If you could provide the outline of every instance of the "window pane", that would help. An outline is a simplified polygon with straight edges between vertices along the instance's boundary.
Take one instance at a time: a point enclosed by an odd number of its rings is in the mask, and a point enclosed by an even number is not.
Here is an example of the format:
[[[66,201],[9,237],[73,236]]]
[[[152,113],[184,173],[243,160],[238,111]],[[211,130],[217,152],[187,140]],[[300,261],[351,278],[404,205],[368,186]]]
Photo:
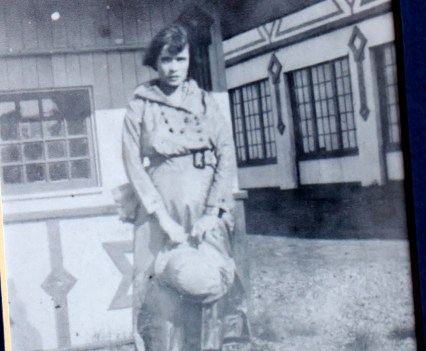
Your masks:
[[[70,155],[71,157],[75,157],[86,156],[89,154],[88,143],[87,139],[85,138],[83,139],[77,139],[71,140],[69,141]]]
[[[356,147],[356,136],[354,131],[350,131],[349,134],[350,146],[352,147]]]
[[[24,156],[25,160],[42,160],[44,157],[44,150],[43,143],[31,143],[27,144],[24,144]]]
[[[2,171],[3,175],[3,180],[5,184],[16,184],[23,183],[23,167],[21,166],[5,166]]]
[[[47,120],[43,121],[43,123],[45,127],[45,133],[46,137],[60,137],[65,135],[65,128],[64,121],[63,119],[60,119],[56,120]]]
[[[6,101],[4,102],[0,102],[0,118],[2,118],[6,116],[14,115],[16,111],[16,106],[14,101]]]
[[[26,165],[26,171],[27,181],[30,182],[34,182],[45,181],[46,177],[45,172],[45,165],[43,164],[28,164],[30,165]]]
[[[39,118],[40,116],[39,105],[38,100],[25,100],[19,102],[20,112],[22,118]]]
[[[64,162],[56,162],[58,163],[53,163],[49,164],[49,176],[52,181],[64,180],[68,179],[68,163]]]
[[[41,121],[35,121],[30,121],[22,122],[20,123],[22,140],[23,139],[29,140],[32,139],[41,139],[42,137],[42,128]]]
[[[69,135],[86,135],[86,120],[84,119],[67,119],[67,130]]]
[[[3,146],[1,149],[1,159],[2,163],[18,162],[21,161],[21,154],[20,145],[6,145],[8,146]]]
[[[89,160],[77,160],[71,162],[71,177],[74,178],[90,178],[90,165]]]
[[[1,129],[0,134],[2,142],[3,141],[8,141],[19,140],[19,121],[16,115],[15,116],[11,115],[1,116],[1,123],[0,127]]]
[[[59,109],[57,105],[53,100],[49,98],[44,98],[46,99],[42,99],[42,104],[43,116],[46,117],[52,117],[57,115],[58,113],[59,115]]]
[[[343,146],[346,150],[347,147],[348,149],[350,145],[349,142],[348,132],[343,132],[342,134],[342,138]]]
[[[66,146],[65,141],[53,141],[47,143],[47,150],[48,158],[51,159],[58,158],[62,158],[66,157]]]

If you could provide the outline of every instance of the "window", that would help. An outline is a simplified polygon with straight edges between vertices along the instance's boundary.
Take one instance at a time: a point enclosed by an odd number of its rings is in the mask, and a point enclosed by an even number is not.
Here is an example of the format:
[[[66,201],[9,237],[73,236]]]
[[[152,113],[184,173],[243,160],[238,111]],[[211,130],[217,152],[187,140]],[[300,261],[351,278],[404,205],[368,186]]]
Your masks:
[[[276,162],[276,152],[274,123],[270,90],[268,80],[266,79],[237,88],[230,91],[232,117],[238,164],[240,166],[269,164]]]
[[[347,57],[289,73],[289,78],[293,110],[295,122],[299,158],[311,158],[340,156],[357,153],[357,140],[349,65]]]
[[[380,110],[382,119],[384,143],[387,150],[399,150],[400,148],[401,135],[400,124],[399,101],[398,95],[396,57],[395,47],[393,43],[389,43],[381,46],[374,49],[376,64],[379,90]]]
[[[93,142],[91,135],[91,111],[89,89],[75,89],[69,90],[42,92],[32,92],[0,95],[0,138],[1,170],[3,189],[8,193],[18,193],[89,186],[96,184],[96,176],[94,159]]]

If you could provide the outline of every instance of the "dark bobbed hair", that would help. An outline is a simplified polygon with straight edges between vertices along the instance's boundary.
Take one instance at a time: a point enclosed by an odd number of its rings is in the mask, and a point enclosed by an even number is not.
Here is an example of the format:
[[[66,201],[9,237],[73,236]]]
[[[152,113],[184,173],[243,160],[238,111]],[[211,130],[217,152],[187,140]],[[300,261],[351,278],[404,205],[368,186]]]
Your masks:
[[[189,47],[189,53],[190,59],[189,68],[189,72],[193,71],[195,68],[197,60],[194,50],[194,45],[189,30],[183,24],[175,23],[164,28],[154,36],[146,52],[143,60],[143,64],[157,70],[157,60],[164,46],[168,46],[168,52],[174,55],[182,51],[187,44]]]

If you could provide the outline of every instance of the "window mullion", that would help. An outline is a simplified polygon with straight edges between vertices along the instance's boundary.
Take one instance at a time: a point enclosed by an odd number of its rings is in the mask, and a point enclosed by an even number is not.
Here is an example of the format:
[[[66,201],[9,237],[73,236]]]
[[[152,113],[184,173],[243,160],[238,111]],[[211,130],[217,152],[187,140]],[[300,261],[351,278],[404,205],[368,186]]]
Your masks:
[[[41,126],[41,137],[43,145],[44,153],[45,176],[46,183],[51,181],[49,172],[48,161],[48,155],[47,144],[45,135],[44,130],[43,109],[42,104],[42,98],[38,98],[39,114]]]
[[[333,102],[335,107],[336,115],[336,126],[337,132],[338,148],[339,150],[343,150],[343,141],[341,125],[341,113],[339,108],[338,99],[338,95],[336,77],[335,66],[335,62],[331,62],[331,79],[333,94]]]
[[[25,143],[22,137],[21,132],[21,124],[19,120],[18,125],[18,134],[21,146],[20,146],[22,161],[22,166],[23,178],[24,184],[27,184],[28,182],[26,168],[26,164],[24,152],[24,147]],[[19,119],[22,120],[21,111],[19,100],[17,97],[14,101],[15,101],[15,105],[17,114],[19,115]]]
[[[246,118],[244,104],[242,89],[239,89],[241,106],[241,112],[243,129],[243,133],[245,148],[246,156],[246,160],[247,164],[250,160],[249,153],[248,137],[247,134],[246,122]]]
[[[232,90],[234,91],[230,91],[231,115],[231,117],[233,137],[235,142],[235,150],[237,161],[239,162],[238,148],[239,146],[237,143],[236,123],[236,116],[235,112],[236,104],[235,96],[237,92],[236,90]]]
[[[265,159],[267,158],[266,141],[265,134],[265,130],[263,116],[263,108],[261,100],[262,100],[260,85],[260,83],[259,82],[256,86],[257,91],[258,95],[258,99],[259,119],[261,131],[262,149],[263,154],[263,158]]]
[[[313,115],[313,131],[314,145],[315,149],[314,152],[318,152],[320,151],[319,144],[318,135],[317,116],[315,103],[313,87],[312,73],[312,69],[307,69],[308,77],[309,89],[309,98]]]

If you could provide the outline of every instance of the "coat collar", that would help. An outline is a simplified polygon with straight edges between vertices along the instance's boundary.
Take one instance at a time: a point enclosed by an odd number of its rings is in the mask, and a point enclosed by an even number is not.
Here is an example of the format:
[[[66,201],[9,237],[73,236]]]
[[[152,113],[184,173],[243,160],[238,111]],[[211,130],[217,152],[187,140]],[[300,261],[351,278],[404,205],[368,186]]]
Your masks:
[[[202,104],[203,96],[204,91],[200,88],[195,80],[191,79],[184,82],[182,87],[183,91],[183,97],[181,102],[177,104],[170,100],[167,95],[164,94],[158,85],[158,81],[159,80],[155,79],[141,85],[136,88],[134,94],[135,98],[140,98],[155,102],[175,108],[185,110],[185,111],[195,113],[200,111],[200,104]]]

